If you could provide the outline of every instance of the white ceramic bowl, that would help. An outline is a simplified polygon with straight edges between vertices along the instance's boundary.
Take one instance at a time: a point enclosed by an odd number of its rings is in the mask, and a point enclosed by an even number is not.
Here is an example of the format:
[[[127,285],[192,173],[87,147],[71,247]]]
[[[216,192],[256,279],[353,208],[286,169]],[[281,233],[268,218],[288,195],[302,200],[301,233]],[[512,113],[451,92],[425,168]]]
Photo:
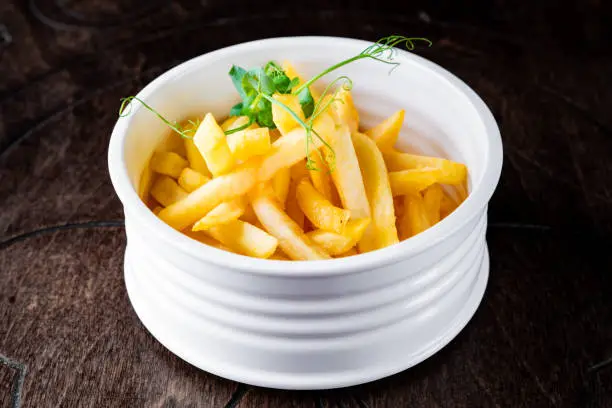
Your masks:
[[[402,64],[389,75],[389,66],[368,59],[343,67],[327,80],[344,73],[354,80],[353,94],[364,123],[368,126],[399,108],[406,109],[405,128],[400,143],[427,153],[445,154],[468,165],[471,194],[464,203],[446,219],[415,237],[385,249],[343,259],[302,262],[260,260],[225,252],[194,241],[161,222],[141,201],[136,192],[142,168],[167,129],[153,114],[137,105],[130,116],[119,119],[112,133],[108,158],[112,182],[124,206],[128,246],[125,255],[125,278],[129,297],[138,316],[153,336],[179,357],[204,370],[226,378],[261,386],[290,389],[320,389],[355,385],[391,375],[419,363],[447,344],[469,321],[484,294],[489,266],[485,237],[488,202],[498,182],[502,165],[502,147],[498,128],[487,106],[467,85],[441,67],[409,52],[399,52],[395,60]],[[336,62],[357,54],[371,43],[352,39],[325,37],[299,37],[261,40],[233,46],[197,57],[168,71],[146,86],[138,95],[173,121],[210,111],[223,118],[238,98],[227,73],[232,63],[251,68],[272,60],[291,60],[308,77]]]

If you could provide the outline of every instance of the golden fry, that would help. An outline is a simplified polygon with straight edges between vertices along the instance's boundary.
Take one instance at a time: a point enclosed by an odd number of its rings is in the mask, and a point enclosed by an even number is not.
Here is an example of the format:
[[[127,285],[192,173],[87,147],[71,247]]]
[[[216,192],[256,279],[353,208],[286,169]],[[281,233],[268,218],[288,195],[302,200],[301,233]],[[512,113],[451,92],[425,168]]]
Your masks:
[[[255,158],[237,168],[231,173],[217,177],[213,179],[188,195],[182,200],[166,208],[160,212],[159,217],[170,226],[176,229],[181,230],[197,221],[222,202],[227,201],[245,194],[255,186],[257,179],[257,170],[259,167],[259,160]]]
[[[383,156],[390,172],[394,172],[406,170],[414,170],[437,169],[437,182],[441,184],[459,184],[464,182],[467,178],[467,168],[465,165],[442,158],[422,156],[406,153],[402,153],[395,151],[384,151]]]
[[[331,104],[332,111],[336,124],[340,125],[347,124],[351,133],[358,131],[359,121],[359,115],[353,101],[352,95],[350,91],[342,88],[337,93],[335,99],[339,100]]]
[[[222,130],[225,131],[236,129],[249,123],[250,119],[246,116],[232,116],[228,118],[220,125]],[[257,123],[253,123],[245,129],[254,129],[258,128]]]
[[[188,167],[186,167],[181,173],[178,179],[178,183],[183,189],[189,193],[195,190],[210,180],[210,178]]]
[[[365,252],[386,247],[399,242],[395,222],[396,220],[392,194],[386,167],[382,154],[374,141],[365,135],[357,132],[351,135],[359,163],[367,197],[370,204],[372,221],[371,226],[366,230],[363,238],[359,243],[360,252]]]
[[[301,127],[293,130],[282,137],[272,144],[272,148],[263,158],[258,177],[260,181],[269,181],[280,169],[290,167],[299,162],[306,157],[306,131]],[[314,121],[314,128],[322,138],[330,137],[334,132],[335,126],[330,116],[326,114],[322,114]],[[322,142],[313,134],[312,151],[314,151],[322,146]]]
[[[438,182],[441,177],[442,171],[436,168],[416,168],[418,169],[403,170],[401,171],[389,172],[389,180],[392,192],[394,196],[410,194],[416,194],[430,186]]]
[[[298,204],[297,197],[297,185],[301,179],[293,179],[290,181],[290,185],[286,202],[285,209],[288,216],[303,230],[305,230],[305,216]],[[293,167],[301,165],[303,163],[299,163],[293,166]]]
[[[205,161],[197,147],[195,145],[192,139],[184,138],[184,147],[186,152],[186,156],[189,163],[189,167],[203,175],[211,178],[211,174],[207,166]],[[185,132],[193,136],[196,132],[197,128],[195,125],[197,122],[193,120],[191,122],[187,122],[184,126]]]
[[[374,140],[379,149],[386,150],[393,148],[397,140],[404,121],[405,111],[401,109],[371,129],[370,129],[364,133]]]
[[[407,194],[404,199],[404,205],[405,207],[404,214],[400,223],[400,231],[402,239],[406,239],[415,235],[425,230],[431,226],[426,209],[424,205],[423,199],[420,194]]]
[[[360,241],[366,229],[370,223],[370,219],[357,219],[348,222],[342,234],[330,231],[319,229],[307,233],[308,237],[321,247],[328,253],[333,256],[338,256],[348,251]]]
[[[337,189],[343,207],[351,211],[352,218],[370,218],[371,214],[370,207],[366,193],[356,153],[353,144],[348,126],[344,125],[339,127],[330,139],[329,143],[334,151],[335,155],[336,167],[331,174],[332,179]]]
[[[310,154],[311,161],[314,163],[315,169],[309,171],[310,178],[315,188],[328,200],[335,205],[340,204],[334,200],[334,195],[333,184],[331,178],[331,173],[327,162],[321,157],[320,150]]]
[[[301,210],[310,221],[318,228],[339,233],[342,233],[345,226],[351,215],[350,211],[335,206],[318,191],[314,187],[308,179],[304,178],[297,184],[297,200]]]
[[[235,160],[243,162],[254,156],[263,155],[271,148],[269,128],[258,128],[256,129],[248,129],[227,135],[227,143],[231,152]]]
[[[425,190],[423,196],[423,200],[429,221],[430,225],[434,225],[440,221],[440,207],[443,194],[442,189],[439,184],[434,184]]]
[[[285,108],[274,103],[272,105],[272,114],[274,123],[280,131],[282,135],[285,135],[294,129],[300,126],[298,122]],[[299,117],[301,121],[305,120],[304,114],[301,107],[298,96],[290,94],[274,94],[273,98],[291,109]]]
[[[271,180],[273,190],[274,190],[278,199],[279,203],[284,210],[289,190],[291,178],[290,168],[283,168],[277,172],[275,176]]]
[[[305,235],[303,231],[279,206],[272,190],[270,186],[264,186],[254,189],[251,193],[251,202],[254,210],[258,218],[269,233],[278,239],[280,248],[292,259],[297,260],[317,260],[330,259],[330,257],[324,250],[314,243]]]
[[[214,226],[228,223],[237,219],[243,215],[248,203],[245,195],[222,203],[217,206],[193,225],[192,230],[195,231],[207,230]]]
[[[223,131],[217,123],[213,115],[208,113],[196,131],[193,137],[193,141],[204,159],[208,168],[214,177],[227,173],[231,170],[235,163],[228,145],[226,137]]]
[[[178,178],[184,168],[188,167],[188,161],[176,153],[172,152],[155,152],[152,156],[149,164],[152,170],[157,173],[169,176],[175,179]]]
[[[185,199],[188,195],[176,182],[176,181],[168,176],[163,175],[157,178],[153,184],[150,193],[153,198],[162,205],[166,207]]]
[[[228,223],[211,227],[208,231],[211,236],[238,253],[254,257],[263,258],[267,258],[274,253],[278,245],[278,240],[267,232],[248,223],[240,220],[235,220]]]

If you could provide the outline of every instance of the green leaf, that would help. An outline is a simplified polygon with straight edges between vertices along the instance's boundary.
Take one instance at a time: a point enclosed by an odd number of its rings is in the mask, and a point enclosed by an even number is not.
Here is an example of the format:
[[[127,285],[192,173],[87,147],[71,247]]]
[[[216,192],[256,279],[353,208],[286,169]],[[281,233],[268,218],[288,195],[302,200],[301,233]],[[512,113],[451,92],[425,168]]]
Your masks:
[[[298,85],[299,85],[300,81],[300,80],[297,76],[290,81],[290,82],[287,87],[287,89],[285,93],[291,93],[292,88],[293,88]]]
[[[257,105],[261,105],[262,107],[257,113],[257,121],[260,127],[267,127],[273,130],[276,126],[273,120],[271,104],[269,101],[262,98],[261,102]]]
[[[240,95],[243,100],[246,95],[246,93],[243,87],[243,79],[247,71],[239,66],[232,65],[231,70],[230,68],[229,74],[236,89]]]
[[[314,110],[314,100],[308,88],[304,88],[298,95],[299,101],[301,105],[304,114],[306,118],[310,117]]]
[[[241,102],[239,102],[231,108],[230,112],[230,116],[238,116],[242,115],[243,107],[243,103]]]

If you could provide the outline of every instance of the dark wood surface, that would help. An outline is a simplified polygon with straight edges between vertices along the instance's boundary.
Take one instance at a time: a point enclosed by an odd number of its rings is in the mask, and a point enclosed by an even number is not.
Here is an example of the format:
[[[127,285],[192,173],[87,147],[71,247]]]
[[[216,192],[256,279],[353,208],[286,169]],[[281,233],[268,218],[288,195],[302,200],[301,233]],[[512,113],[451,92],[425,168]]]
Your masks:
[[[283,3],[269,1],[249,2],[197,1],[9,0],[0,2],[0,407],[599,407],[612,407],[612,370],[606,360],[612,358],[612,83],[612,36],[610,6],[600,1],[544,2],[431,1],[383,7],[385,1]],[[191,57],[230,44],[272,36],[310,34],[342,35],[373,40],[390,33],[424,36],[434,40],[434,47],[417,51],[457,74],[478,92],[494,112],[501,128],[506,155],[502,179],[490,206],[488,240],[491,253],[491,276],[483,303],[465,330],[439,353],[411,370],[367,385],[325,392],[287,392],[249,387],[204,373],[173,356],[150,336],[131,309],[122,280],[122,260],[125,243],[121,206],[114,194],[106,169],[107,144],[121,97],[133,94],[161,72]]]

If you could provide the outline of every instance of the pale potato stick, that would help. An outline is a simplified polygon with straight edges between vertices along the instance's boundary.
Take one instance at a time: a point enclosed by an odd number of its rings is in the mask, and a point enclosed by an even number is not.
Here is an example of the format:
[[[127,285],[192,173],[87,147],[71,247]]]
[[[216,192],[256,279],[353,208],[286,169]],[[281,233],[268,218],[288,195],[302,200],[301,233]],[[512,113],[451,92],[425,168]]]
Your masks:
[[[153,184],[150,192],[152,197],[163,206],[167,207],[181,201],[187,197],[188,193],[179,186],[176,181],[168,176],[163,175],[157,178]]]
[[[257,170],[259,166],[259,159],[255,158],[239,166],[231,173],[217,177],[195,190],[182,200],[166,208],[160,212],[159,217],[169,225],[176,229],[181,230],[197,221],[219,204],[245,194],[255,186],[257,179]]]
[[[410,194],[416,194],[430,186],[438,182],[441,177],[441,170],[437,168],[419,168],[413,169],[399,171],[389,172],[389,180],[392,192],[394,196]]]
[[[224,245],[217,240],[211,237],[208,232],[202,231],[195,231],[188,230],[184,231],[185,235],[206,245],[210,246],[233,253],[237,252],[233,250]]]
[[[425,190],[423,194],[423,198],[424,206],[426,210],[430,225],[434,225],[440,221],[440,207],[443,194],[442,187],[438,184],[434,184]]]
[[[260,258],[267,258],[274,253],[278,245],[278,240],[267,232],[248,223],[240,220],[235,220],[224,224],[211,227],[208,231],[211,236],[229,248],[239,253],[250,256]]]
[[[207,230],[214,226],[228,223],[237,219],[243,215],[248,203],[246,196],[241,196],[222,203],[214,208],[202,218],[195,223],[192,228],[193,231]]]
[[[359,248],[361,252],[369,251],[386,247],[399,242],[395,221],[396,221],[393,199],[386,166],[382,154],[374,141],[362,133],[356,132],[351,135],[360,167],[367,197],[370,204],[372,221],[371,225],[365,232],[363,238],[359,242]]]
[[[293,179],[290,181],[290,185],[286,202],[285,209],[289,217],[303,230],[305,230],[305,222],[306,222],[304,213],[301,210],[297,201],[297,185],[301,179]],[[297,163],[294,167],[303,164],[301,163]]]
[[[324,250],[314,243],[305,235],[303,231],[278,205],[274,197],[274,193],[269,185],[262,188],[257,188],[250,192],[252,206],[258,218],[269,233],[278,239],[280,248],[293,260],[317,260],[330,259],[330,257]]]
[[[398,138],[404,120],[405,110],[401,109],[374,127],[366,131],[365,134],[374,140],[378,147],[384,151],[393,148]]]
[[[333,231],[338,233],[342,232],[351,215],[350,211],[342,208],[336,207],[317,190],[314,187],[308,179],[304,178],[297,184],[297,201],[300,208],[305,215],[312,223],[316,227],[324,230]]]
[[[198,149],[193,142],[193,140],[185,137],[184,142],[184,146],[186,154],[186,157],[189,162],[189,167],[198,172],[208,177],[212,176],[203,158]],[[198,122],[194,121],[184,123],[184,128],[185,132],[193,136],[196,133],[197,127],[194,125]]]
[[[152,156],[149,165],[154,172],[172,177],[172,178],[177,179],[180,175],[183,169],[187,167],[189,163],[182,157],[176,153],[172,152],[155,152]]]
[[[421,194],[409,194],[404,197],[404,205],[405,207],[404,214],[400,223],[400,231],[402,239],[406,239],[415,235],[425,230],[431,226],[427,214]]]
[[[330,139],[329,142],[335,154],[336,167],[331,174],[332,179],[337,189],[343,207],[351,211],[351,217],[356,218],[371,218],[371,212],[363,181],[362,176],[348,126],[344,125],[339,127]]]
[[[422,156],[406,153],[402,153],[395,151],[384,151],[383,155],[389,171],[391,172],[415,169],[439,169],[439,178],[438,182],[444,184],[458,184],[463,182],[467,177],[467,167],[463,164],[451,161],[446,159],[434,157]]]
[[[275,103],[272,103],[272,114],[274,123],[282,134],[285,135],[300,125],[290,113],[282,107]],[[305,119],[298,96],[289,94],[274,94],[273,98],[290,108],[294,112],[295,112],[303,122]]]
[[[315,188],[328,200],[335,205],[340,203],[334,202],[333,189],[330,170],[326,161],[322,159],[320,151],[316,151],[310,154],[310,157],[315,166],[316,170],[309,170],[310,178]]]
[[[258,128],[256,129],[248,129],[227,135],[227,143],[231,152],[235,160],[243,162],[254,156],[265,154],[271,147],[269,128]]]
[[[306,233],[310,238],[332,256],[337,256],[348,251],[360,241],[366,229],[370,223],[370,219],[363,219],[350,220],[347,224],[342,234],[319,229]]]
[[[350,132],[355,132],[358,130],[359,120],[359,116],[354,104],[351,92],[348,90],[341,88],[337,93],[335,99],[340,99],[331,104],[332,109],[331,110],[333,114],[335,122],[339,125],[346,124],[349,126]]]
[[[195,190],[210,180],[210,178],[188,167],[186,167],[181,173],[178,179],[178,183],[183,189],[189,193]]]
[[[272,148],[263,157],[262,163],[258,175],[259,181],[268,181],[282,168],[290,167],[299,162],[306,157],[306,131],[301,127],[293,130],[280,138],[272,144]],[[314,130],[327,141],[334,132],[335,125],[329,114],[322,114],[314,121]],[[311,151],[314,151],[323,145],[317,137],[313,135],[313,141],[311,144]]]
[[[290,168],[283,168],[277,172],[271,181],[272,187],[280,204],[281,208],[285,208],[287,197],[289,190],[291,178]]]
[[[193,137],[193,141],[204,159],[208,168],[214,177],[227,173],[231,170],[235,163],[228,145],[224,132],[217,123],[213,115],[209,112],[197,129]]]

